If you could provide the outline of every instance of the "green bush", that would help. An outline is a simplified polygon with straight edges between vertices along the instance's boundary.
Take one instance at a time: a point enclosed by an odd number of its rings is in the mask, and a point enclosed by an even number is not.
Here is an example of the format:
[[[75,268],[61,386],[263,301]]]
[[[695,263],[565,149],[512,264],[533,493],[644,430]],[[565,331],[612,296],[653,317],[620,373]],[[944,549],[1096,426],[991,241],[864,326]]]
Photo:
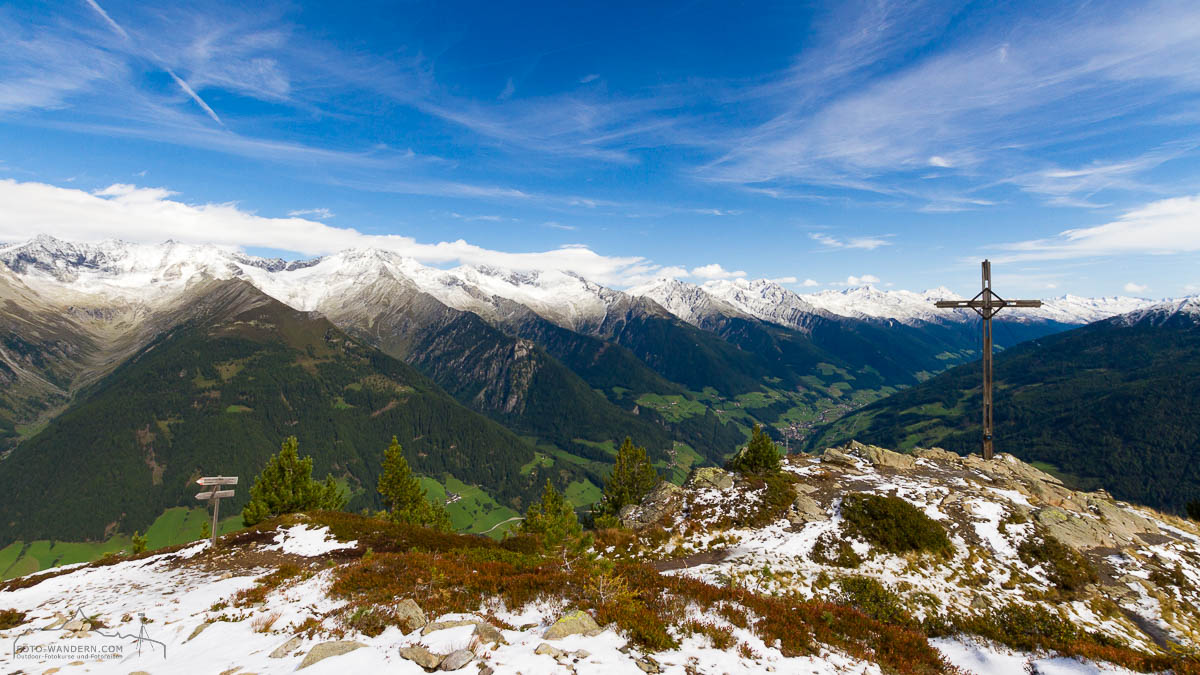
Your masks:
[[[841,506],[847,534],[860,536],[872,544],[890,553],[897,554],[915,551],[932,553],[945,557],[952,555],[953,547],[943,527],[913,505],[898,497],[858,493],[846,496]]]
[[[873,619],[894,625],[907,626],[916,626],[915,620],[910,616],[901,597],[875,579],[862,576],[851,576],[840,579],[838,583],[842,593],[838,596],[838,603],[852,607]]]
[[[1022,561],[1031,566],[1041,564],[1048,578],[1055,588],[1068,594],[1080,591],[1089,583],[1094,583],[1097,579],[1096,571],[1083,555],[1050,535],[1040,534],[1026,540],[1017,548]]]
[[[1074,642],[1083,636],[1076,625],[1043,607],[1009,604],[981,615],[958,620],[957,627],[961,630],[990,639],[1015,649],[1029,651]]]

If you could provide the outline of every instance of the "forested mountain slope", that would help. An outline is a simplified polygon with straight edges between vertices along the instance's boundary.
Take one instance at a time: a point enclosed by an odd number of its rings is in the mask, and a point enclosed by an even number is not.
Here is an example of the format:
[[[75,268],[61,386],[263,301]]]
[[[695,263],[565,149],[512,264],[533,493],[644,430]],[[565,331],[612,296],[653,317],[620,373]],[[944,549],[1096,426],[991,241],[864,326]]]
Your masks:
[[[503,504],[520,510],[545,480],[538,465],[521,472],[534,458],[533,448],[501,425],[465,408],[410,366],[346,335],[324,318],[289,308],[240,280],[207,284],[196,300],[209,310],[165,333],[82,394],[74,405],[0,463],[1,543],[20,538],[98,539],[114,531],[143,529],[168,506],[193,505],[193,479],[204,474],[238,475],[244,480],[230,508],[239,508],[248,493],[249,483],[286,435],[298,436],[302,454],[313,455],[318,476],[329,472],[344,481],[355,495],[351,508],[376,504],[375,481],[388,439],[398,436],[415,471],[432,476],[450,474],[465,482],[482,485]]]

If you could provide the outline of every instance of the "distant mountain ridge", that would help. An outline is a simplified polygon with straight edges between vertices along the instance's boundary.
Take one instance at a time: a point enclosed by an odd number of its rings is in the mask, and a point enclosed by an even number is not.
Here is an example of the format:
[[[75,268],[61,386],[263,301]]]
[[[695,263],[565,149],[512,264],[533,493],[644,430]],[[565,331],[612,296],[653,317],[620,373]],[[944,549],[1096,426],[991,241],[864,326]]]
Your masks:
[[[200,273],[219,278],[242,276],[275,298],[300,310],[312,310],[343,285],[383,271],[405,278],[446,305],[491,319],[503,316],[497,297],[516,303],[561,326],[587,334],[600,330],[606,316],[647,298],[678,318],[693,324],[713,310],[736,311],[766,321],[802,330],[798,315],[824,313],[851,318],[892,319],[906,323],[964,321],[974,316],[969,312],[935,310],[934,301],[959,297],[943,287],[918,293],[902,290],[884,290],[867,286],[800,295],[770,280],[714,280],[700,285],[664,278],[624,291],[611,289],[566,271],[509,271],[498,267],[463,265],[446,270],[421,264],[413,259],[379,249],[352,249],[308,260],[291,261],[253,257],[232,249],[167,241],[162,244],[134,244],[117,241],[77,244],[41,234],[27,242],[0,246],[0,261],[23,278],[40,274],[77,289],[138,297],[149,287],[165,288]],[[1043,309],[1009,310],[1004,318],[1015,322],[1040,320],[1079,325],[1145,308],[1162,301],[1125,297],[1084,298],[1070,295],[1046,299]]]

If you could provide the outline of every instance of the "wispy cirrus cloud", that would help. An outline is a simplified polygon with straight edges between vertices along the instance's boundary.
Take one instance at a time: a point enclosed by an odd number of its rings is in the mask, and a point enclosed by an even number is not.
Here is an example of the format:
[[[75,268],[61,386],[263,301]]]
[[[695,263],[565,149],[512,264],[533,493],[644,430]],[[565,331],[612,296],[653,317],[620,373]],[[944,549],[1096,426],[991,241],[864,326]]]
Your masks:
[[[808,237],[828,249],[855,249],[872,250],[885,246],[891,245],[891,241],[883,237],[854,237],[843,240],[827,234],[818,232],[811,232]]]
[[[877,17],[866,11],[857,32],[812,59],[831,58],[830,65],[787,74],[763,99],[775,111],[770,119],[736,136],[723,155],[703,167],[700,175],[707,180],[780,189],[793,185],[815,185],[896,195],[900,199],[919,199],[930,187],[920,183],[930,167],[978,186],[1011,175],[1028,174],[1036,151],[1067,138],[1077,142],[1137,126],[1142,120],[1133,114],[1168,97],[1193,96],[1200,91],[1200,75],[1181,64],[1200,61],[1200,9],[1190,2],[1159,2],[1148,8],[1102,2],[1084,9],[1063,7],[1005,30],[1002,23],[890,72],[877,72],[878,56],[897,48],[916,48],[939,29],[939,12],[925,22],[884,1]],[[838,74],[854,87],[832,87],[828,95],[808,91],[823,73]],[[1016,185],[1059,192],[1065,183],[1051,175]],[[923,27],[911,38],[903,36],[909,26]]]
[[[287,215],[291,217],[303,217],[310,216],[322,220],[333,218],[335,214],[330,209],[322,207],[317,208],[299,209],[289,211]]]

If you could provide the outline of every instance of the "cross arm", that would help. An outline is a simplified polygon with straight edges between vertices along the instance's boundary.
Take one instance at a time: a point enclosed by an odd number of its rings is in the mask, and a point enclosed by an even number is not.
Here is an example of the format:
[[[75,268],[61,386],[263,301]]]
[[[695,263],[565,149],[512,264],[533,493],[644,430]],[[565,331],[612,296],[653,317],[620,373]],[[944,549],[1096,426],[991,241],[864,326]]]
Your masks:
[[[982,306],[982,303],[976,300],[947,300],[943,301],[936,301],[935,306],[939,308],[969,308]]]
[[[1034,308],[1041,307],[1044,303],[1040,300],[1005,300],[1004,304],[1009,307],[1027,307]]]

